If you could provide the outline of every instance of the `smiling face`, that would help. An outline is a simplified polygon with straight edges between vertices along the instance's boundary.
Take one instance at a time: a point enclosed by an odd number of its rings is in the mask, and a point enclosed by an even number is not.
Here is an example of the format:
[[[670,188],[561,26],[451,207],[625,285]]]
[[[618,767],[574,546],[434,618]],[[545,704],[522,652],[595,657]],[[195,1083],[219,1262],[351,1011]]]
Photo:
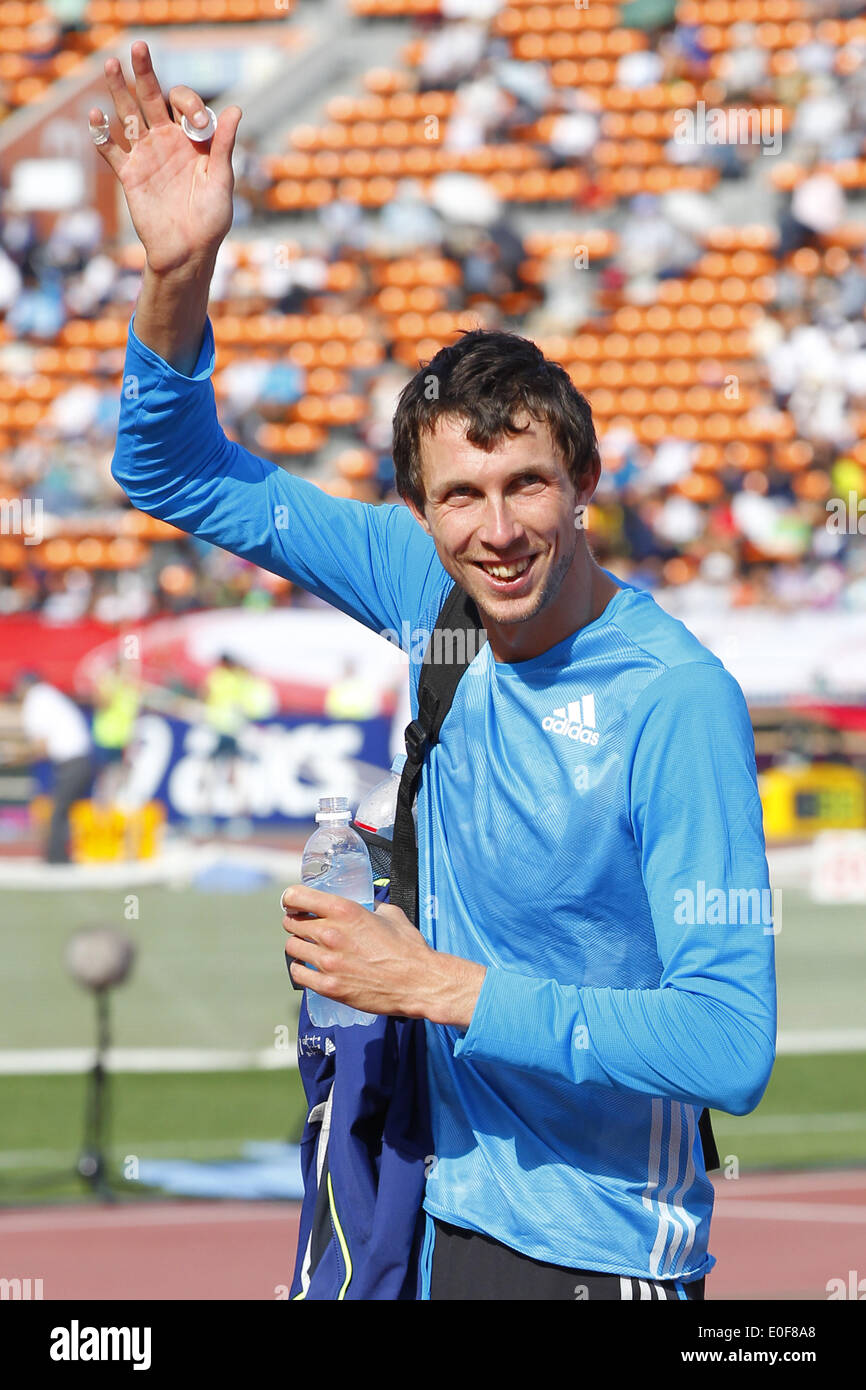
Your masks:
[[[608,597],[614,588],[591,559],[582,527],[575,521],[594,493],[599,472],[593,467],[579,492],[556,449],[547,424],[527,417],[514,423],[528,425],[523,432],[500,439],[489,452],[466,441],[464,420],[447,414],[436,421],[434,431],[423,435],[422,449],[425,502],[423,512],[409,500],[410,509],[433,540],[444,568],[477,604],[496,660],[521,661],[540,654],[594,618],[600,592],[598,575]]]

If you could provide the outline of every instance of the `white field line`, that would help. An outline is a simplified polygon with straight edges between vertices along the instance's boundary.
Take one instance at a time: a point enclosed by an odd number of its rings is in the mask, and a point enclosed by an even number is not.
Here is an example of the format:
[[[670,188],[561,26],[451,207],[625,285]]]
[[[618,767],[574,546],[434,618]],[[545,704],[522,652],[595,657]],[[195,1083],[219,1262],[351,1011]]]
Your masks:
[[[298,1060],[293,1046],[284,1049],[274,1047],[258,1050],[231,1050],[188,1048],[109,1048],[106,1061],[108,1069],[116,1073],[131,1072],[149,1073],[174,1072],[241,1071],[264,1069],[296,1069]],[[0,1075],[38,1075],[80,1073],[88,1071],[94,1065],[95,1055],[92,1048],[6,1050],[0,1053]]]
[[[861,1169],[826,1169],[818,1171],[809,1170],[796,1172],[786,1171],[774,1171],[750,1173],[737,1179],[727,1178],[719,1174],[713,1174],[713,1184],[716,1190],[717,1210],[719,1199],[725,1204],[728,1200],[724,1193],[731,1193],[731,1201],[754,1196],[774,1200],[778,1199],[779,1194],[852,1191],[866,1192],[866,1168]]]
[[[4,1235],[17,1233],[58,1232],[62,1230],[79,1230],[144,1227],[150,1229],[160,1226],[182,1226],[284,1221],[291,1218],[284,1202],[275,1201],[268,1204],[253,1204],[233,1206],[211,1203],[199,1205],[153,1206],[145,1202],[129,1207],[52,1208],[26,1212],[0,1213],[0,1231]]]
[[[295,1068],[297,1063],[293,1046],[285,1049],[269,1048],[258,1050],[227,1050],[200,1048],[116,1048],[109,1051],[107,1063],[111,1070],[121,1072],[182,1072]],[[0,1075],[51,1074],[84,1072],[93,1066],[93,1048],[78,1048],[0,1050]],[[866,1051],[866,1029],[829,1029],[779,1033],[777,1047],[778,1055],[811,1055]]]
[[[117,1166],[122,1162],[120,1156],[133,1155],[140,1159],[172,1159],[196,1161],[206,1158],[224,1159],[229,1162],[242,1161],[249,1156],[240,1150],[250,1145],[280,1145],[287,1141],[277,1137],[239,1141],[228,1137],[224,1139],[183,1140],[155,1142],[149,1140],[137,1141],[112,1140],[110,1162]],[[74,1144],[66,1149],[34,1149],[0,1150],[0,1170],[16,1168],[66,1166],[75,1162],[78,1150]]]

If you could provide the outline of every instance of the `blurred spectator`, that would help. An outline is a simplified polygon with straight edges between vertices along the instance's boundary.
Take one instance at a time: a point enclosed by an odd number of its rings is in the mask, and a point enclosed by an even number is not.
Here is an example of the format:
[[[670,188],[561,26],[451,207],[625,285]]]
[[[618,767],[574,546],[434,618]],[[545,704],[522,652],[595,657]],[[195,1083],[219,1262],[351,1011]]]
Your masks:
[[[493,132],[502,127],[512,104],[489,68],[485,65],[478,76],[458,89],[453,110],[447,125],[443,142],[444,148],[457,151],[468,151],[476,149],[488,143]]]
[[[554,98],[554,90],[547,65],[541,62],[519,61],[508,58],[502,58],[492,63],[492,68],[499,86],[517,103],[510,108],[510,115],[505,118],[505,125],[530,123],[550,108]]]
[[[754,92],[761,90],[767,79],[769,68],[767,50],[759,45],[755,24],[738,21],[729,28],[730,47],[720,55],[719,77],[725,83],[727,101],[738,101],[743,98],[751,97]]]
[[[841,139],[849,124],[849,103],[833,78],[822,74],[812,78],[796,110],[791,131],[792,147],[788,153],[798,159],[812,160],[821,155],[833,158],[853,157],[857,152],[858,140],[855,136],[846,142]]]
[[[551,162],[554,168],[568,165],[585,159],[593,149],[599,137],[601,125],[600,113],[597,102],[586,94],[574,93],[570,108],[555,117],[548,140]]]
[[[661,56],[648,48],[635,50],[624,54],[617,60],[615,80],[617,86],[636,89],[652,86],[660,82],[664,72],[664,62]]]
[[[61,283],[57,274],[47,274],[40,280],[34,274],[25,275],[23,287],[7,315],[6,322],[17,336],[46,340],[54,339],[66,322],[66,316]]]
[[[53,776],[53,805],[44,852],[46,863],[69,863],[69,810],[73,802],[88,795],[94,772],[91,739],[86,719],[73,701],[33,671],[22,671],[16,680],[14,692],[21,703],[21,723],[28,742],[19,760],[33,762],[46,759],[51,763]]]
[[[443,18],[450,20],[459,19],[471,19],[482,21],[492,19],[503,7],[506,0],[440,0],[440,7]]]
[[[7,252],[0,247],[0,313],[5,313],[16,301],[21,291],[23,282],[20,270]]]
[[[379,222],[379,241],[382,247],[397,256],[437,246],[442,235],[442,222],[435,210],[430,206],[419,183],[411,179],[404,179],[399,182],[394,198],[381,210]]]
[[[619,262],[641,293],[646,293],[649,286],[663,277],[683,275],[699,254],[699,248],[692,236],[678,227],[665,215],[657,197],[651,194],[642,193],[633,198],[620,232]]]
[[[408,368],[395,362],[390,346],[383,364],[377,372],[368,399],[368,412],[364,430],[364,438],[369,447],[380,453],[390,450],[392,439],[392,421],[400,393],[410,380],[412,375]]]
[[[59,24],[63,33],[80,31],[86,28],[89,0],[44,0],[44,5],[51,15]]]
[[[798,184],[792,195],[789,209],[780,219],[780,237],[777,254],[780,258],[799,248],[813,243],[817,235],[831,233],[846,219],[846,196],[838,182],[831,174],[816,170]]]
[[[420,90],[454,90],[460,82],[470,77],[484,53],[486,33],[482,25],[467,21],[460,23],[446,24],[430,38],[426,45],[419,71]]]
[[[59,215],[40,253],[43,263],[68,273],[80,271],[86,267],[89,260],[97,254],[103,241],[103,227],[101,215],[93,208],[78,208]]]

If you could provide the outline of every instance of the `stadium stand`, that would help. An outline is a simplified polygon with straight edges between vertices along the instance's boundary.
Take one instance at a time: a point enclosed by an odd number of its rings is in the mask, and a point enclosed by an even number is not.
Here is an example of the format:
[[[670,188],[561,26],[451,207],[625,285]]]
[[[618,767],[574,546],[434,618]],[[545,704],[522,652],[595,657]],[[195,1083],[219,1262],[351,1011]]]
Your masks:
[[[399,65],[367,68],[355,86],[325,102],[322,122],[294,126],[281,149],[245,149],[238,162],[236,227],[220,256],[210,304],[218,350],[214,389],[228,434],[343,497],[394,501],[389,422],[396,395],[412,371],[462,330],[480,324],[524,331],[565,367],[592,404],[607,471],[589,522],[598,557],[647,586],[708,584],[717,603],[795,605],[863,604],[866,569],[857,536],[827,529],[828,498],[866,495],[866,136],[866,18],[862,5],[801,0],[682,0],[661,28],[635,28],[627,6],[449,0],[351,0],[346,8],[363,27],[402,20],[407,34]],[[129,509],[108,474],[128,322],[137,290],[141,247],[104,245],[98,218],[84,210],[61,216],[42,242],[27,217],[5,210],[0,225],[0,487],[8,499],[42,498],[47,520],[41,544],[0,534],[0,610],[98,616],[112,621],[223,603],[293,602],[289,586]],[[273,22],[273,0],[89,0],[73,25],[52,18],[51,5],[0,3],[0,91],[6,113],[31,102],[96,50],[123,51],[125,26]]]

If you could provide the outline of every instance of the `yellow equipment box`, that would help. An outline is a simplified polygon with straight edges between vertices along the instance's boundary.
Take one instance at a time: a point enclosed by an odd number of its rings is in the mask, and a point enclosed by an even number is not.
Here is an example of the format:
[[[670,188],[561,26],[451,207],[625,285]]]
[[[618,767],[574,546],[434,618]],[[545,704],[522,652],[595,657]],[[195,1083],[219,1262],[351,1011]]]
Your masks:
[[[162,831],[165,820],[165,807],[159,802],[153,801],[134,809],[125,809],[113,804],[104,804],[85,799],[73,803],[69,812],[71,860],[78,863],[97,863],[152,859],[159,851]],[[51,797],[38,796],[31,802],[31,817],[43,831],[51,814]]]
[[[758,779],[764,814],[764,826],[767,840],[810,838],[821,831],[835,829],[860,829],[866,827],[866,776],[845,764],[816,763],[795,767],[775,767],[760,775]]]

